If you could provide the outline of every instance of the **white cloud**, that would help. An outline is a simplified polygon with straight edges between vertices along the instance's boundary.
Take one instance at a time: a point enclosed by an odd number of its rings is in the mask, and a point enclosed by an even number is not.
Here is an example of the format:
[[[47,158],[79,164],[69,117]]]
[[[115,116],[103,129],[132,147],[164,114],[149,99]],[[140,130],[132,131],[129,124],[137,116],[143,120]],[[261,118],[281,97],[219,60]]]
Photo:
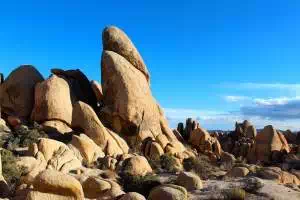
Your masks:
[[[227,95],[229,96],[224,96],[224,99],[228,102],[237,102],[247,100],[249,99],[249,97],[243,96],[237,96]]]
[[[288,97],[272,98],[265,99],[259,98],[253,99],[254,103],[258,105],[265,106],[280,105],[284,105],[294,101],[300,100],[300,96],[295,96],[297,97]]]
[[[300,126],[299,119],[291,118],[288,120],[284,120],[276,118],[268,117],[259,114],[255,115],[249,115],[246,113],[241,112],[243,111],[237,112],[227,112],[200,110],[184,109],[166,108],[165,113],[169,121],[171,127],[176,128],[178,123],[181,122],[185,123],[186,119],[190,117],[199,121],[200,125],[205,128],[211,130],[233,130],[236,121],[241,122],[246,119],[253,123],[256,127],[260,129],[267,125],[273,125],[275,128],[284,130],[289,129],[296,131],[300,130]]]
[[[226,83],[222,84],[223,87],[232,88],[249,89],[278,89],[291,90],[295,90],[299,91],[300,89],[300,84],[296,83],[297,84],[292,84],[274,83],[254,83],[248,82],[246,83]]]

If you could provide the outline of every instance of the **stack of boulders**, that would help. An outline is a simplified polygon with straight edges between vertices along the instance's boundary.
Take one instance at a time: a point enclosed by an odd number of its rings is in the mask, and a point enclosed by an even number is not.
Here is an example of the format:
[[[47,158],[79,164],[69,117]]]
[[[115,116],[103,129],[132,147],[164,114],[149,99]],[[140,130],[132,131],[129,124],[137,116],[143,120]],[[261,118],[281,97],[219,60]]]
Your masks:
[[[290,148],[286,139],[283,134],[279,131],[276,130],[272,125],[268,125],[259,133],[257,135],[255,139],[255,143],[248,155],[247,158],[249,162],[254,162],[260,161],[265,163],[276,162],[281,162],[283,158],[283,156],[289,153],[290,152]]]
[[[211,135],[208,131],[201,127],[200,126],[199,122],[196,121],[198,120],[193,120],[192,118],[188,118],[184,127],[183,123],[178,123],[177,130],[173,132],[178,133],[179,133],[185,141],[199,152],[202,153],[207,154],[213,160],[217,160],[221,158],[222,150],[221,146],[216,136]]]
[[[187,118],[186,121],[185,127],[183,123],[179,123],[177,127],[177,130],[186,141],[189,139],[192,132],[194,130],[200,127],[199,121],[198,123],[197,120],[193,120],[192,118]]]
[[[231,132],[228,134],[223,134],[222,136],[218,137],[221,144],[223,150],[227,152],[231,153],[236,157],[246,158],[248,154],[253,147],[255,142],[256,134],[257,136],[256,128],[247,120],[243,121],[245,122],[240,123],[236,122],[235,126],[235,130]]]
[[[25,196],[29,199],[78,199],[89,198],[106,199],[121,197],[124,193],[116,181],[98,177],[104,170],[87,168],[101,161],[105,169],[112,170],[118,173],[126,173],[136,176],[143,176],[153,171],[147,159],[158,159],[165,153],[175,156],[180,162],[184,159],[195,155],[192,151],[187,151],[177,135],[171,130],[162,109],[152,95],[150,87],[150,75],[141,56],[126,34],[116,27],[108,27],[103,32],[103,50],[101,65],[102,85],[95,81],[90,81],[79,69],[73,70],[52,69],[50,77],[45,79],[36,68],[30,65],[23,65],[14,70],[4,81],[1,74],[0,97],[0,106],[3,120],[0,117],[1,127],[7,124],[14,130],[30,122],[36,122],[41,125],[40,129],[48,134],[49,138],[41,138],[26,149],[24,155],[18,159],[17,165],[24,170],[20,185],[17,189],[17,194]],[[132,153],[131,152],[136,151],[145,156]],[[0,175],[0,181],[5,182]],[[184,198],[187,193],[183,191]]]
[[[103,33],[103,50],[101,65],[103,100],[104,107],[100,112],[100,118],[103,123],[114,131],[121,134],[123,138],[133,146],[140,145],[146,138],[150,138],[154,141],[150,145],[162,148],[156,152],[175,153],[184,151],[184,146],[178,140],[168,125],[167,121],[161,108],[152,95],[150,87],[150,76],[146,66],[142,58],[137,50],[126,34],[116,27],[107,27]]]

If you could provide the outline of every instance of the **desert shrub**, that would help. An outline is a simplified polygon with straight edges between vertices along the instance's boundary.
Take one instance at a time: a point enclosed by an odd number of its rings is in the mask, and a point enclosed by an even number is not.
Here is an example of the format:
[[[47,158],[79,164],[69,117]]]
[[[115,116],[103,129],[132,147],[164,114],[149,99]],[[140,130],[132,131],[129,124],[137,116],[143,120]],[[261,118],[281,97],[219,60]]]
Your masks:
[[[229,189],[224,191],[224,196],[226,200],[244,200],[246,196],[246,194],[245,190],[244,190],[240,188],[232,188],[234,189]]]
[[[148,161],[152,169],[152,170],[157,171],[159,171],[161,169],[161,165],[160,160],[149,159]]]
[[[219,168],[213,164],[212,164],[210,160],[207,156],[203,155],[199,155],[198,157],[194,158],[191,157],[183,160],[183,166],[186,171],[192,171],[202,178],[203,179],[207,179],[215,172],[219,171]]]
[[[17,163],[17,159],[11,151],[4,149],[1,150],[2,168],[2,174],[5,179],[9,185],[10,186],[13,188],[14,187],[17,185],[22,174],[23,169],[21,169],[17,166],[16,161]]]
[[[129,192],[136,192],[141,194],[147,197],[152,189],[153,188],[161,184],[157,176],[152,175],[140,176],[133,176],[129,174],[122,174],[119,180],[119,181],[123,188],[126,193]]]
[[[11,137],[7,138],[5,142],[4,143],[4,148],[6,148],[10,150],[13,150],[18,147],[26,147],[33,143],[39,142],[38,141],[38,139],[41,138],[48,138],[48,136],[46,133],[35,128],[31,129],[24,126],[20,128],[13,133]]]
[[[171,155],[167,154],[165,154],[160,157],[160,162],[161,168],[167,170],[169,172],[176,172],[177,170],[176,165],[177,167],[177,162],[175,157]]]

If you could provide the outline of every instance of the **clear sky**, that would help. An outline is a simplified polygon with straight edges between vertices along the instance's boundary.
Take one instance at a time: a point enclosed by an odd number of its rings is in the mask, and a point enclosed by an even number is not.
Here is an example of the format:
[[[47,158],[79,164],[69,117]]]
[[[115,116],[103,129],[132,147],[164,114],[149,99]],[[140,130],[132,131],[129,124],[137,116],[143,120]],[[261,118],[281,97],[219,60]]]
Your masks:
[[[70,0],[35,1],[31,0],[23,1],[1,1],[0,10],[0,71],[6,75],[20,64],[31,64],[37,67],[46,78],[51,68],[80,69],[91,79],[100,80],[100,58],[102,50],[101,31],[106,25],[116,25],[125,31],[133,41],[143,57],[151,74],[151,86],[153,94],[164,108],[172,126],[190,116],[198,118],[202,126],[209,129],[232,129],[235,120],[249,119],[258,127],[273,123],[277,128],[300,129],[300,25],[300,1],[292,0],[205,0],[179,1],[175,0],[127,1],[84,1]]]

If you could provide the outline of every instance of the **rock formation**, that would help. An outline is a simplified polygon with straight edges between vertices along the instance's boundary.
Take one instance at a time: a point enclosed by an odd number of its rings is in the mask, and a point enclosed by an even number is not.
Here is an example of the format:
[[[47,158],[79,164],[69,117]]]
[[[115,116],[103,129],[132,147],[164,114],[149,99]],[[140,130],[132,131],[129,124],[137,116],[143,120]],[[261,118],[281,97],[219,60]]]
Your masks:
[[[282,153],[289,153],[290,149],[288,144],[283,134],[275,129],[273,126],[270,125],[265,127],[264,128],[256,137],[255,151],[254,149],[253,152],[256,161],[270,162],[271,161],[279,161],[282,155]],[[253,155],[251,155],[252,160],[253,159]]]
[[[227,196],[225,188],[238,188],[243,189],[256,198],[260,194],[266,194],[260,188],[277,183],[290,184],[288,189],[283,185],[276,185],[276,192],[281,194],[286,188],[289,197],[299,191],[300,179],[300,133],[296,136],[289,130],[282,133],[271,126],[266,126],[258,135],[254,125],[247,121],[236,123],[235,130],[226,132],[210,132],[201,127],[197,121],[189,118],[183,123],[178,124],[177,130],[171,130],[163,111],[152,94],[150,86],[150,74],[139,52],[126,34],[116,27],[108,27],[102,32],[103,50],[101,61],[101,85],[96,81],[91,81],[78,69],[74,70],[52,69],[49,77],[45,79],[33,66],[23,65],[14,70],[6,79],[0,73],[0,198],[7,198],[15,200],[81,200],[88,199],[151,200],[160,199],[167,200],[212,199],[203,197],[207,191],[222,195],[213,199],[223,199]],[[200,177],[207,179],[203,185]],[[262,178],[267,184],[254,176]],[[1,157],[3,160],[3,175]],[[213,176],[213,181],[209,180]]]
[[[148,137],[152,138],[159,143],[165,152],[179,152],[184,150],[183,146],[177,139],[168,125],[160,107],[152,95],[149,84],[149,73],[141,57],[126,35],[119,29],[115,27],[107,27],[103,33],[103,46],[104,50],[102,55],[101,68],[104,109],[101,110],[100,117],[104,124],[108,126],[127,140],[135,141],[133,145],[138,145]]]

